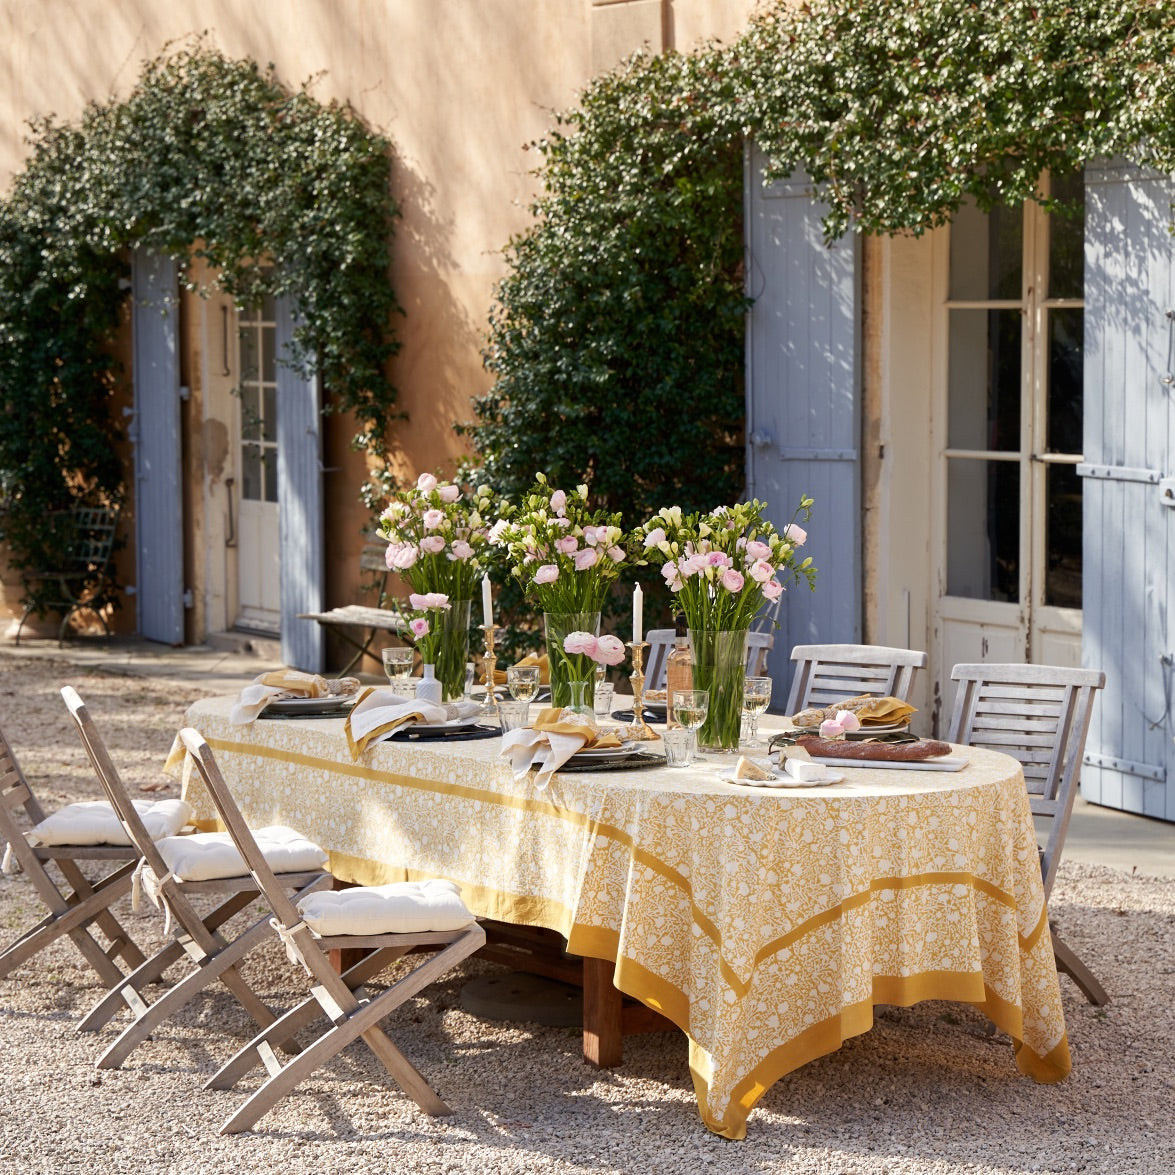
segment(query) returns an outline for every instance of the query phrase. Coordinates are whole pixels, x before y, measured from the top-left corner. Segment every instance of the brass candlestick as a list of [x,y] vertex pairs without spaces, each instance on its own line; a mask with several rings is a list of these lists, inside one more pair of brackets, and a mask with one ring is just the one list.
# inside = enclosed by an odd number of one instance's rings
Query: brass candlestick
[[633,671],[630,676],[633,690],[633,722],[625,729],[626,738],[632,741],[652,741],[660,737],[650,729],[643,717],[643,709],[644,675],[642,671],[643,657],[643,650],[648,647],[647,642],[628,642],[627,647],[632,651]]
[[494,677],[494,670],[496,666],[495,645],[495,625],[483,625],[479,626],[484,633],[485,651],[481,659],[483,670],[483,677],[486,689],[485,708],[493,715],[500,717]]

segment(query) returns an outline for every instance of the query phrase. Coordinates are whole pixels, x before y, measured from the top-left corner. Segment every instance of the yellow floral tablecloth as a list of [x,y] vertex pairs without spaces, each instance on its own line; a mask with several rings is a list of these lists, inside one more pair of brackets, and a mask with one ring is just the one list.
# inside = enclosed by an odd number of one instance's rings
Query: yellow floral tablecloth
[[[335,875],[363,885],[443,875],[460,883],[465,901],[479,916],[558,930],[575,954],[615,960],[615,986],[668,1016],[687,1033],[700,1114],[712,1131],[741,1139],[751,1107],[778,1078],[870,1028],[874,1003],[904,1005],[930,998],[972,1002],[1013,1037],[1018,1068],[1041,1082],[1062,1080],[1070,1062],[1031,817],[1019,765],[1006,755],[964,748],[969,764],[960,773],[850,769],[841,785],[786,790],[739,788],[719,780],[713,767],[556,774],[541,793],[530,776],[515,783],[498,741],[380,743],[352,763],[340,719],[259,721],[248,727],[229,726],[230,699],[208,699],[192,706],[187,719],[208,741],[250,822],[293,824],[328,850]],[[193,774],[184,791],[199,820],[213,820],[212,804]]]

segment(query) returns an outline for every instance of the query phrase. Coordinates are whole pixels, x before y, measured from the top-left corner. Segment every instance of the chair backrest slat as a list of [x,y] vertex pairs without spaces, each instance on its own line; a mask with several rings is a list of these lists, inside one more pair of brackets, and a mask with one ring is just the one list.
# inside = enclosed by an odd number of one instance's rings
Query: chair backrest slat
[[843,644],[824,645],[800,645],[792,649],[791,660],[796,664],[786,709],[788,715],[813,706],[826,706],[853,696],[893,697],[908,702],[916,671],[927,665],[927,653],[920,651],[882,646]]
[[1080,769],[1096,691],[1104,686],[1105,674],[1095,670],[1036,665],[970,663],[955,665],[951,677],[959,683],[947,738],[952,742],[985,747],[1012,755],[1021,763],[1033,814],[1050,822],[1041,860],[1046,896],[1050,893],[1060,861],[1067,826],[1080,777]]
[[83,746],[116,815],[135,849],[156,876],[162,878],[169,870],[129,795],[84,702],[72,687],[66,685],[60,692],[77,727]]
[[257,886],[281,923],[287,927],[294,927],[301,919],[285,889],[276,879],[228,787],[203,736],[193,728],[185,728],[180,731],[180,737],[209,793],[225,827],[245,862],[249,872]]

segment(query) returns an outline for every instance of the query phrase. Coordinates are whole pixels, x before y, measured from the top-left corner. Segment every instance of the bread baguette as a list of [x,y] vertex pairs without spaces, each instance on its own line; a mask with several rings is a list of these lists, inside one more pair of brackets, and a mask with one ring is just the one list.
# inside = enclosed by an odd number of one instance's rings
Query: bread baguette
[[814,736],[799,736],[795,741],[813,757],[889,761],[915,761],[949,755],[952,749],[950,744],[939,740],[925,739],[900,743],[892,743],[825,739]]

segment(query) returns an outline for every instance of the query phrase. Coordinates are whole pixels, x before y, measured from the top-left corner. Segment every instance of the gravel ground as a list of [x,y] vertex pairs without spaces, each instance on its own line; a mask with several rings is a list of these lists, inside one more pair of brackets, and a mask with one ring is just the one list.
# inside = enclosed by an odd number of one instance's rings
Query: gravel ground
[[[628,1039],[622,1068],[600,1073],[583,1063],[575,1030],[480,1021],[457,1006],[461,983],[493,967],[475,960],[389,1018],[389,1032],[455,1110],[448,1119],[430,1119],[385,1080],[362,1044],[351,1047],[259,1122],[256,1131],[230,1138],[216,1133],[243,1093],[202,1091],[201,1084],[249,1035],[245,1018],[222,988],[210,990],[135,1052],[121,1071],[98,1073],[92,1063],[118,1029],[81,1037],[73,1026],[101,992],[71,944],[58,945],[0,984],[0,1172],[164,1173],[263,1172],[683,1172],[908,1173],[920,1175],[1076,1171],[1118,1175],[1175,1172],[1175,1000],[1175,883],[1101,867],[1063,865],[1051,904],[1066,939],[1089,961],[1113,997],[1107,1009],[1090,1008],[1067,979],[1061,978],[1075,1071],[1062,1086],[1037,1085],[1017,1073],[1007,1037],[986,1035],[984,1019],[968,1006],[929,1002],[910,1009],[878,1008],[874,1030],[775,1084],[751,1115],[746,1141],[728,1142],[710,1134],[697,1119],[683,1036],[672,1032]],[[15,660],[0,653],[0,722],[46,807],[97,793],[57,690],[68,681],[87,701],[129,786],[175,792],[158,771],[186,706],[197,695],[190,686],[80,670],[59,662]],[[304,991],[301,975],[272,947],[252,957],[244,972],[271,1005],[287,1005]],[[35,919],[27,882],[20,876],[0,878],[0,938],[8,939]],[[163,919],[152,912],[125,916],[142,945],[158,941]]]

